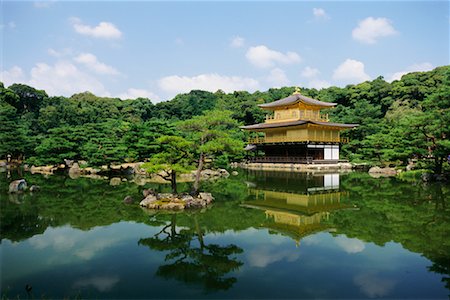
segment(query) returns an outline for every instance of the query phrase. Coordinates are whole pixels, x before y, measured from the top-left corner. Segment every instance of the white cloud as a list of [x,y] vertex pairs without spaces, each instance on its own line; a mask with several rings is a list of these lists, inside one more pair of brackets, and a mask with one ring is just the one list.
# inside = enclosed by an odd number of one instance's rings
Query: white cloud
[[75,289],[86,288],[90,286],[94,287],[95,288],[100,292],[106,292],[110,291],[119,281],[120,279],[117,275],[113,275],[111,276],[92,276],[87,278],[83,278],[79,280],[78,280],[73,284],[73,288]]
[[331,83],[325,80],[315,79],[313,79],[309,81],[307,85],[310,88],[314,88],[319,90],[323,88],[326,88],[331,86]]
[[297,53],[289,51],[284,53],[270,49],[264,45],[258,45],[260,46],[250,47],[246,54],[246,58],[254,65],[261,68],[266,68],[276,66],[274,65],[278,63],[285,64],[292,64],[301,62],[301,57]]
[[159,87],[166,92],[177,93],[183,93],[198,89],[208,91],[214,92],[220,89],[226,92],[232,92],[238,90],[254,91],[258,88],[259,84],[257,80],[250,78],[235,76],[224,76],[215,73],[211,74],[203,74],[191,77],[174,75],[161,78],[158,82]]
[[230,43],[230,46],[234,48],[239,48],[243,47],[245,43],[245,39],[239,36],[237,36],[233,38]]
[[47,51],[47,53],[51,56],[59,58],[65,56],[71,55],[72,53],[72,49],[68,48],[64,48],[63,50],[58,51],[52,48],[49,48]]
[[117,39],[122,36],[122,32],[113,24],[109,22],[100,22],[97,26],[93,27],[83,24],[80,19],[76,18],[71,18],[70,21],[71,21],[76,32],[83,35],[90,36],[96,38],[113,39]]
[[379,38],[395,35],[398,33],[394,28],[391,21],[386,18],[377,18],[369,17],[361,21],[360,21],[357,27],[353,29],[352,33],[352,37],[356,40],[368,44],[375,44]]
[[349,238],[344,235],[339,235],[334,239],[335,243],[347,253],[351,254],[356,253],[362,252],[365,248],[365,244],[360,240],[355,238]]
[[267,76],[267,81],[272,84],[278,86],[276,87],[280,87],[288,85],[290,82],[285,73],[282,69],[278,68],[274,68],[276,69],[272,69],[268,77]]
[[389,294],[396,284],[396,281],[382,278],[375,275],[377,274],[366,273],[355,276],[353,280],[356,285],[360,287],[360,289],[364,294],[370,298],[375,298],[387,296]]
[[294,262],[299,258],[300,254],[296,249],[292,250],[276,250],[272,247],[264,246],[266,247],[262,246],[250,251],[249,251],[247,255],[250,266],[255,267],[263,268],[275,262],[285,260],[289,262]]
[[94,77],[78,69],[77,66],[67,61],[59,61],[53,65],[49,65],[45,63],[38,63],[31,69],[29,84],[36,88],[45,90],[50,96],[70,96],[75,93],[89,91],[99,96],[109,96],[109,94],[101,82],[100,82]]
[[129,88],[126,92],[118,95],[118,99],[119,98],[123,100],[129,99],[146,98],[150,99],[153,102],[158,102],[160,101],[160,97],[153,93],[144,89],[141,89]]
[[0,73],[0,81],[3,82],[6,87],[11,85],[14,83],[24,83],[25,81],[25,77],[23,71],[20,67],[16,66],[14,66],[8,70],[2,71]]
[[340,81],[346,84],[355,83],[359,83],[368,80],[370,80],[370,76],[367,74],[365,72],[363,63],[359,61],[351,59],[347,59],[335,69],[332,76],[333,80]]
[[313,8],[313,14],[316,19],[329,19],[329,17],[326,13],[324,9],[320,8]]
[[318,69],[307,66],[301,72],[301,76],[307,78],[312,78],[317,77],[320,73],[320,71]]
[[391,82],[395,80],[400,80],[402,76],[408,73],[413,72],[420,72],[429,71],[433,69],[434,67],[431,63],[427,62],[423,62],[425,63],[414,64],[410,66],[408,66],[405,70],[397,72],[391,75],[387,80],[387,81]]
[[107,65],[103,63],[99,62],[96,56],[90,53],[83,53],[74,58],[74,60],[79,63],[83,64],[89,69],[99,74],[113,75],[117,75],[120,74],[116,69],[111,66]]

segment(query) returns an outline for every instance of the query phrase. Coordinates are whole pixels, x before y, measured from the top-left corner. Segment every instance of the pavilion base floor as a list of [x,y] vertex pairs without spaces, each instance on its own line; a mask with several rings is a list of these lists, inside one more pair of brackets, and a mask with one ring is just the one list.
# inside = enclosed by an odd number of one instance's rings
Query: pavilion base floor
[[352,163],[335,161],[331,163],[324,162],[318,163],[280,163],[258,162],[248,162],[236,163],[231,166],[246,169],[252,170],[271,171],[307,172],[322,171],[338,171],[336,172],[345,171],[343,172],[352,171],[353,167]]

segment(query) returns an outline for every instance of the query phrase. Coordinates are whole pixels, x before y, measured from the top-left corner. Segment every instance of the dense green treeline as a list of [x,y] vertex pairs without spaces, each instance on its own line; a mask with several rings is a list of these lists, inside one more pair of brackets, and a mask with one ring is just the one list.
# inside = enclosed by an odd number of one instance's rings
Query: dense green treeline
[[[92,165],[100,165],[117,162],[146,160],[159,151],[157,139],[165,135],[183,135],[177,123],[212,110],[230,111],[237,124],[247,125],[264,121],[265,112],[257,107],[258,104],[274,101],[292,94],[294,86],[253,93],[242,91],[232,93],[197,91],[178,95],[172,100],[155,104],[148,99],[141,98],[123,101],[117,98],[102,98],[87,92],[74,95],[70,97],[50,97],[44,92],[22,84],[13,84],[7,88],[0,84],[0,156],[3,160],[8,153],[14,158],[24,158],[30,164],[55,164],[67,159],[85,160]],[[302,89],[302,94],[321,100],[338,103],[337,107],[328,111],[333,122],[358,123],[359,127],[343,134],[351,140],[341,148],[344,156],[353,161],[373,161],[379,164],[404,164],[411,158],[427,158],[435,172],[441,172],[450,151],[450,143],[448,139],[450,132],[450,66],[443,66],[428,72],[409,73],[400,80],[388,83],[382,77],[355,85],[350,85],[343,88],[331,87],[319,90],[313,89]],[[221,164],[242,157],[242,153],[236,153],[221,159]],[[245,135],[232,133],[232,137],[246,141]]]

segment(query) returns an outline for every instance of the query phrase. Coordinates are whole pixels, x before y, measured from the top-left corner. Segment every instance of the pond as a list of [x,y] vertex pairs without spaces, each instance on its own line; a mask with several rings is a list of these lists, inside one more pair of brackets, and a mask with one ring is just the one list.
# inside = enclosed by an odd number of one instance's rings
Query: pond
[[[126,205],[121,202],[128,195],[140,200],[144,188],[153,188],[161,192],[170,190],[168,185],[148,184],[143,186],[133,183],[131,178],[113,187],[106,180],[23,174],[0,172],[1,230],[1,293],[3,298],[211,298],[448,298],[450,286],[450,186],[441,184],[424,184],[420,182],[402,182],[395,178],[372,178],[367,173],[319,174],[239,171],[239,175],[213,182],[203,182],[203,189],[212,192],[216,200],[213,206],[203,210],[171,214],[145,211],[137,205]],[[29,184],[40,185],[41,192],[8,195],[8,182],[24,177]],[[189,184],[181,184],[180,189],[189,190]]]

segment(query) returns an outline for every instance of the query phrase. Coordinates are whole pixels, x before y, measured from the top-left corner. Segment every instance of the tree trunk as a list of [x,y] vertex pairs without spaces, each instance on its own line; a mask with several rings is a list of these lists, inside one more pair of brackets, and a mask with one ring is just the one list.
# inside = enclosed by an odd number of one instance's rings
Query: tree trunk
[[442,167],[444,159],[443,157],[435,157],[435,165],[434,170],[435,174],[441,174],[442,172]]
[[203,170],[204,160],[204,155],[202,151],[200,154],[200,155],[197,169],[193,188],[193,193],[194,195],[198,195],[199,189],[199,184],[202,168]]
[[177,194],[177,190],[176,175],[176,171],[172,170],[171,172],[171,176],[170,183],[171,181],[172,192],[173,194]]
[[174,239],[176,235],[176,214],[172,214],[171,227],[171,238]]
[[198,220],[196,215],[194,215],[195,228],[196,228],[197,235],[200,246],[201,251],[202,253],[205,247],[203,236],[203,234],[199,225]]

